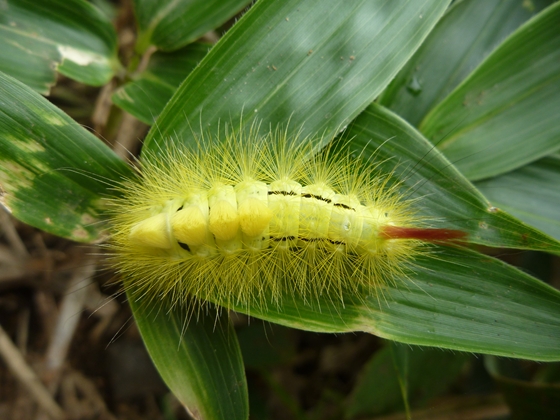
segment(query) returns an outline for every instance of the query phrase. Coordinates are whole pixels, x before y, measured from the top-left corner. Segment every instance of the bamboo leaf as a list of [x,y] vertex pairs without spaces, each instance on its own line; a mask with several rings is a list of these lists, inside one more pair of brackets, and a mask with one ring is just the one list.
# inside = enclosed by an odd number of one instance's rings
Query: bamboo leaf
[[267,130],[269,124],[288,123],[296,130],[302,127],[303,134],[323,133],[328,137],[357,116],[383,89],[419,46],[447,7],[449,1],[425,0],[360,0],[352,2],[342,2],[335,0],[291,0],[281,1],[263,0],[256,3],[218,43],[185,81],[167,105],[146,140],[145,147],[155,153],[166,148],[164,142],[193,142],[193,130],[201,129],[216,132],[222,122],[232,122],[236,128],[243,115],[243,124],[249,124],[255,119],[262,121],[262,128]]
[[[367,331],[386,338],[407,343],[539,360],[560,360],[560,292],[532,277],[495,259],[464,249],[448,247],[436,247],[415,259],[406,276],[385,288],[381,293],[365,291],[363,295],[344,295],[344,305],[336,298],[326,295],[311,303],[296,295],[285,295],[280,308],[270,304],[266,309],[255,307],[235,309],[269,321],[296,328],[325,332]],[[491,210],[483,196],[471,185],[415,130],[389,111],[374,104],[356,120],[349,131],[350,147],[358,151],[366,158],[371,155],[378,161],[371,162],[385,173],[391,170],[412,198],[421,198],[417,203],[419,215],[433,218],[435,226],[460,228],[470,233],[468,241],[498,245],[521,246],[558,252],[558,242],[496,210]],[[393,162],[387,160],[387,156],[394,156]]]
[[197,313],[188,313],[177,308],[171,311],[154,302],[137,301],[129,295],[129,301],[146,347],[160,374],[169,387],[194,418],[207,420],[222,419],[248,419],[248,394],[243,362],[235,331],[225,311],[220,312],[210,307],[203,308]]
[[139,36],[137,42],[137,51],[143,53],[151,44],[164,51],[174,51],[194,41],[207,32],[220,26],[232,17],[251,1],[247,0],[192,0],[188,1],[166,0],[155,1],[149,0],[133,0],[134,7],[139,31]]
[[419,128],[429,139],[436,141],[445,138],[438,143],[438,147],[470,180],[480,180],[513,170],[559,149],[560,127],[557,123],[557,111],[560,105],[560,3],[555,3],[518,29],[503,43],[452,93],[426,116]]
[[173,94],[184,79],[196,66],[208,52],[210,45],[197,43],[189,45],[182,49],[171,53],[157,52],[152,55],[146,69],[133,78],[135,79],[115,91],[112,97],[113,103],[147,124],[153,124]]
[[536,227],[560,241],[560,215],[558,211],[560,207],[560,192],[558,188],[560,184],[560,156],[550,156],[503,175],[474,183],[476,187],[491,201],[494,206],[508,212],[526,223]]
[[0,72],[0,183],[3,194],[1,203],[10,210],[14,216],[26,223],[56,235],[81,242],[91,242],[99,237],[103,226],[100,222],[100,213],[104,209],[100,197],[112,194],[110,186],[123,177],[131,174],[131,169],[97,138],[45,99],[22,83]]
[[[402,410],[403,403],[398,381],[397,372],[392,368],[391,345],[387,346],[376,352],[370,361],[365,365],[351,394],[346,409],[347,417],[351,418],[377,415],[387,412]],[[409,392],[412,407],[419,406],[441,393],[457,378],[469,357],[468,354],[445,351],[438,349],[403,346],[403,351],[407,352],[409,361],[408,374]]]
[[[366,331],[384,338],[410,344],[446,348],[455,350],[545,361],[560,361],[560,291],[498,260],[464,249],[445,247],[435,247],[414,261],[407,278],[402,278],[378,292],[363,296],[344,295],[344,304],[326,296],[314,304],[304,300],[298,295],[285,295],[280,309],[272,305],[265,309],[254,307],[250,309],[250,315],[294,328],[320,332],[337,332]],[[238,307],[238,311],[246,313],[246,309]]]
[[425,217],[434,227],[458,229],[469,233],[468,241],[489,246],[539,250],[560,253],[560,243],[536,229],[524,224],[491,203],[429,142],[416,130],[390,111],[376,104],[373,104],[354,121],[346,135],[353,140],[349,143],[350,149],[380,163],[376,165],[377,170],[385,174],[392,174],[395,183],[401,183],[401,191],[407,199],[418,200],[415,209],[418,218]]
[[[557,401],[560,397],[560,387],[557,382],[552,381],[550,382],[538,380],[529,381],[527,376],[522,374],[523,370],[521,366],[517,365],[514,360],[509,360],[501,359],[491,356],[484,356],[484,364],[486,369],[498,386],[504,400],[509,407],[513,418],[527,418],[554,419],[560,417],[560,407],[556,404],[548,404],[542,402],[551,401]],[[535,376],[542,372],[547,366],[541,366],[539,371]],[[553,371],[555,366],[548,366]]]
[[117,57],[116,34],[110,21],[94,6],[83,0],[43,0],[39,2],[32,0],[0,0],[0,70],[18,79],[42,94],[48,94],[56,79],[56,71],[82,83],[97,86],[107,83],[120,67]]
[[415,126],[420,123],[427,113],[457,87],[484,58],[489,54],[512,32],[520,25],[554,1],[550,0],[532,1],[530,5],[518,0],[494,1],[463,0],[454,3],[442,18],[419,49],[403,68],[379,98],[379,103],[389,108]]

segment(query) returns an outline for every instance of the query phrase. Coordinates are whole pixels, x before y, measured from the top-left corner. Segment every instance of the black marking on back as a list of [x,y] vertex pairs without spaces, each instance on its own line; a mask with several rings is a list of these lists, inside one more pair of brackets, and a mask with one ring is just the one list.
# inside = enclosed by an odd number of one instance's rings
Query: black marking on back
[[356,211],[356,209],[349,206],[343,203],[335,203],[334,206],[336,207],[340,207],[344,209],[355,211]]
[[305,193],[301,195],[304,198],[311,198],[326,202],[326,203],[330,203],[333,201],[330,199],[326,198],[319,195],[312,194],[308,193]]
[[270,237],[271,240],[275,242],[285,242],[285,241],[298,239],[304,242],[316,242],[325,241],[335,245],[346,245],[346,242],[342,241],[339,241],[326,238],[307,238],[299,236],[298,237],[292,236],[289,236],[285,237]]
[[286,237],[271,237],[270,239],[276,242],[281,242],[290,240],[294,240],[297,238],[294,236],[288,236]]
[[283,191],[280,190],[276,191],[268,191],[268,195],[276,195],[291,196],[295,196],[299,195],[295,192],[291,191]]
[[310,238],[298,237],[299,240],[306,242],[319,242],[325,240],[325,238]]
[[319,242],[323,241],[328,242],[335,245],[343,245],[347,244],[343,241],[338,241],[326,238],[310,238],[298,237],[299,240],[306,242]]

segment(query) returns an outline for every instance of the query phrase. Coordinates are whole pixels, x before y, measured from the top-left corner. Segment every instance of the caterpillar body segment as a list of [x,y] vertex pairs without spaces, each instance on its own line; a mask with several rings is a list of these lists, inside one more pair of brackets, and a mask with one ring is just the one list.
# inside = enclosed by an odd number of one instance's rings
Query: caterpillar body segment
[[280,305],[283,296],[296,293],[310,300],[326,295],[339,300],[348,291],[360,299],[366,294],[376,294],[385,283],[394,281],[398,275],[406,274],[406,265],[421,249],[422,242],[450,241],[461,237],[461,232],[443,229],[426,229],[412,212],[409,203],[400,196],[395,187],[387,187],[386,177],[370,173],[357,161],[328,152],[309,158],[312,149],[280,133],[258,138],[251,134],[245,138],[240,135],[229,135],[222,144],[212,145],[201,142],[199,150],[172,150],[164,157],[151,156],[145,161],[140,177],[120,185],[124,197],[113,202],[112,235],[113,262],[122,274],[125,286],[143,295],[170,299],[175,303],[184,302],[190,295],[227,306]]
[[368,208],[350,197],[338,194],[324,186],[312,185],[304,187],[292,183],[289,191],[273,189],[261,182],[255,180],[254,185],[246,181],[245,189],[253,189],[260,198],[252,197],[240,188],[236,196],[233,188],[222,186],[220,192],[210,191],[207,199],[202,198],[203,192],[199,194],[199,204],[190,203],[183,204],[174,212],[159,213],[139,222],[131,227],[129,237],[130,243],[140,243],[147,246],[171,251],[176,241],[194,255],[196,248],[204,244],[226,255],[244,249],[257,252],[270,248],[270,241],[295,246],[306,247],[308,243],[322,243],[326,248],[329,244],[349,246],[354,249],[361,248],[367,252],[376,251],[379,243],[391,239],[380,235],[381,226],[393,226],[389,213]]
[[276,235],[275,241],[277,249],[285,251],[296,246],[299,233],[299,224],[294,221],[299,221],[301,204],[301,185],[297,182],[284,179],[271,182],[270,187],[268,200],[272,216],[270,227]]

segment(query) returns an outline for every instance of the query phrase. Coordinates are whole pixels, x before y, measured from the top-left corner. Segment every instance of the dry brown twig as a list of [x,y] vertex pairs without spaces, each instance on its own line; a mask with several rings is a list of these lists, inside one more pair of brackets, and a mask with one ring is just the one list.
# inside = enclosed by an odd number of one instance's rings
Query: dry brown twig
[[4,329],[0,325],[0,354],[14,376],[27,388],[34,398],[37,403],[43,410],[49,414],[52,419],[59,420],[65,419],[65,415],[61,407],[55,401],[47,389],[33,370],[27,363],[21,353],[14,344]]

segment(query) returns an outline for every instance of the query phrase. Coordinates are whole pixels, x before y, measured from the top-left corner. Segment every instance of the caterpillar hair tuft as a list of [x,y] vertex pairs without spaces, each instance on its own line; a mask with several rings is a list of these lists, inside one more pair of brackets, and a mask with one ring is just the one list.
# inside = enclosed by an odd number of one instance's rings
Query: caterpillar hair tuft
[[199,137],[197,149],[176,147],[158,154],[145,154],[137,177],[120,184],[122,198],[112,200],[112,219],[111,261],[123,277],[124,286],[136,295],[180,304],[192,297],[230,307],[235,306],[265,308],[268,304],[281,305],[283,296],[296,293],[310,302],[324,295],[339,301],[346,292],[357,297],[378,293],[387,282],[394,282],[399,275],[406,275],[405,263],[413,261],[426,242],[448,242],[463,238],[463,232],[446,229],[430,229],[424,221],[415,217],[411,202],[404,199],[388,176],[377,174],[362,162],[328,146],[317,154],[313,152],[320,139],[303,139],[284,130],[273,130],[262,136],[254,126],[247,132],[224,132],[221,138]]

